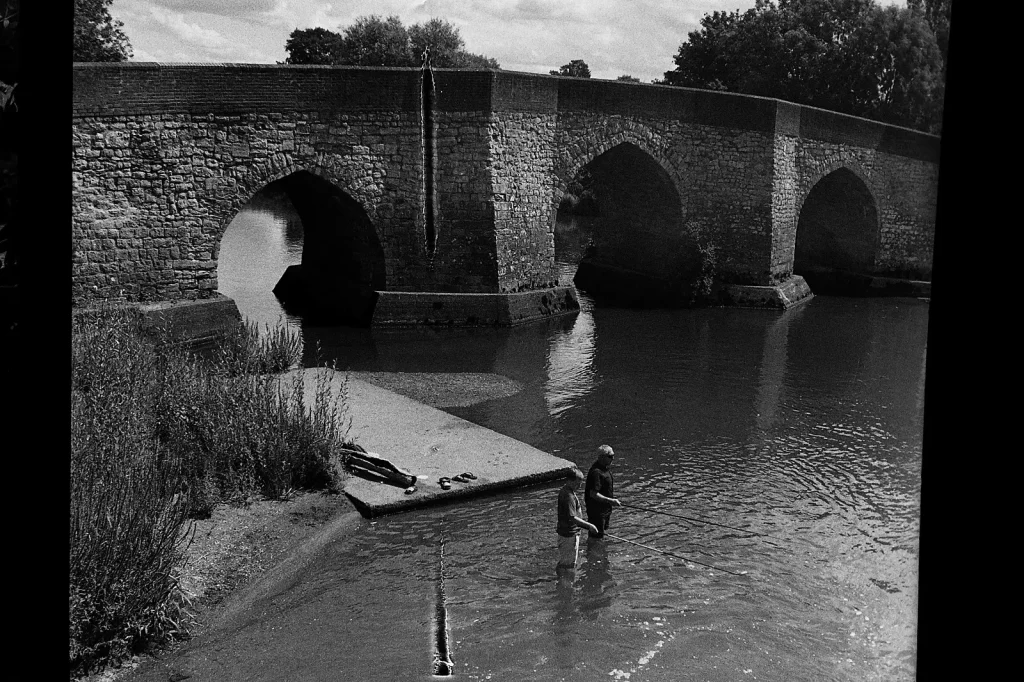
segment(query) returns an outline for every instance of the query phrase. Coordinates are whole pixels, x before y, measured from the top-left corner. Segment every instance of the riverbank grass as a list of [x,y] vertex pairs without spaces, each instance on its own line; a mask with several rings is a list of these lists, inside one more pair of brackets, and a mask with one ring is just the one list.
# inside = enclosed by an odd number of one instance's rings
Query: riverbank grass
[[278,374],[300,362],[301,344],[296,334],[282,327],[261,332],[248,322],[215,350],[199,356],[171,343],[167,335],[145,333],[134,312],[110,308],[75,318],[72,340],[72,382],[69,620],[71,673],[73,677],[125,659],[155,641],[187,636],[192,614],[178,582],[195,519],[206,518],[219,502],[239,503],[258,497],[283,500],[297,490],[341,489],[340,448],[349,445],[344,392],[331,391],[329,368],[319,374],[312,404],[305,403],[302,371],[285,381]]

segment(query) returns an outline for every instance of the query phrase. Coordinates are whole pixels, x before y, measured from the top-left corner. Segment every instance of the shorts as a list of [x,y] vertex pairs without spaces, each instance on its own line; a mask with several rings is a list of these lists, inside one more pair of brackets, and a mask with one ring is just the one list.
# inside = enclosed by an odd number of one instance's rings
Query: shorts
[[579,544],[579,534],[574,534],[569,536],[558,535],[558,566],[575,568],[577,560]]

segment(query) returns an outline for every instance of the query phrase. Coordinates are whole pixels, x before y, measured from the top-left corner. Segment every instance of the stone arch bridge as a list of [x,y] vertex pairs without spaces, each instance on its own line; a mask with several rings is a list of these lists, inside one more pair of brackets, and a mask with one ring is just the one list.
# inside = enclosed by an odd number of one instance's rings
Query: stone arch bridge
[[937,193],[939,142],[936,136],[772,99],[671,87],[505,72],[303,66],[126,64],[75,64],[73,84],[73,300],[82,307],[104,298],[192,311],[233,307],[216,289],[220,240],[233,217],[256,193],[275,182],[287,192],[305,224],[302,265],[291,268],[278,286],[279,296],[310,301],[340,318],[376,324],[513,324],[577,309],[573,287],[558,285],[555,227],[557,209],[591,193],[592,233],[575,281],[586,289],[672,304],[693,295],[693,275],[709,275],[718,303],[786,308],[810,295],[810,288],[844,281],[879,290],[930,279]]

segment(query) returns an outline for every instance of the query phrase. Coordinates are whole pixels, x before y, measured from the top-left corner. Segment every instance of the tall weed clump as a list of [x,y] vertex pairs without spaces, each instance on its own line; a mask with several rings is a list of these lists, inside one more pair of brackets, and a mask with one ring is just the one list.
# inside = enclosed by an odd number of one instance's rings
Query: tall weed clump
[[340,470],[338,448],[347,441],[348,423],[344,413],[346,393],[332,390],[329,369],[318,372],[315,385],[307,388],[302,371],[284,379],[275,374],[295,365],[302,349],[294,333],[279,329],[262,336],[247,322],[215,352],[200,358],[169,342],[168,335],[145,333],[133,313],[108,309],[76,320],[72,343],[72,386],[70,600],[71,668],[79,673],[125,657],[153,638],[186,634],[187,618],[175,577],[182,564],[193,518],[207,516],[218,501],[240,501],[259,493],[271,498],[286,497],[290,490],[336,487]]
[[335,486],[338,467],[337,447],[347,440],[349,423],[342,412],[347,396],[343,385],[337,394],[330,385],[331,370],[320,370],[311,391],[307,391],[305,375],[300,371],[282,379],[278,374],[298,363],[303,348],[297,334],[281,325],[261,335],[254,324],[245,323],[213,353],[206,356],[187,376],[175,377],[169,373],[160,393],[161,436],[197,476],[191,485],[215,500],[241,500],[258,493],[276,499],[293,489],[320,489]]
[[70,661],[72,672],[86,672],[104,662],[124,659],[140,640],[177,633],[182,626],[182,613],[175,598],[175,570],[181,564],[188,535],[188,505],[168,492],[179,488],[183,472],[172,463],[162,463],[163,448],[152,436],[155,421],[151,395],[159,359],[151,346],[137,332],[137,325],[129,313],[106,309],[96,317],[77,323],[72,343],[72,395],[70,473]]
[[708,238],[703,236],[685,236],[683,244],[676,256],[674,286],[677,292],[676,297],[677,303],[687,306],[705,305],[712,303],[715,299],[719,265],[718,246]]

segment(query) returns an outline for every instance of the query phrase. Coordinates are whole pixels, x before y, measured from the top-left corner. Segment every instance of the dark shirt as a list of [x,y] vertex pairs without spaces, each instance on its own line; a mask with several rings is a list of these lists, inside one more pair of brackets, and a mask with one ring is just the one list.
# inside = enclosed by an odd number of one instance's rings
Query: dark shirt
[[579,500],[570,486],[564,486],[559,493],[558,500],[558,509],[557,534],[562,536],[569,537],[579,533],[580,529],[573,520],[573,517],[581,517]]
[[587,476],[585,490],[585,504],[589,513],[599,514],[612,510],[613,504],[604,501],[592,499],[589,493],[594,490],[607,497],[614,497],[613,490],[613,478],[610,470],[601,467],[599,463],[595,463],[590,469]]

